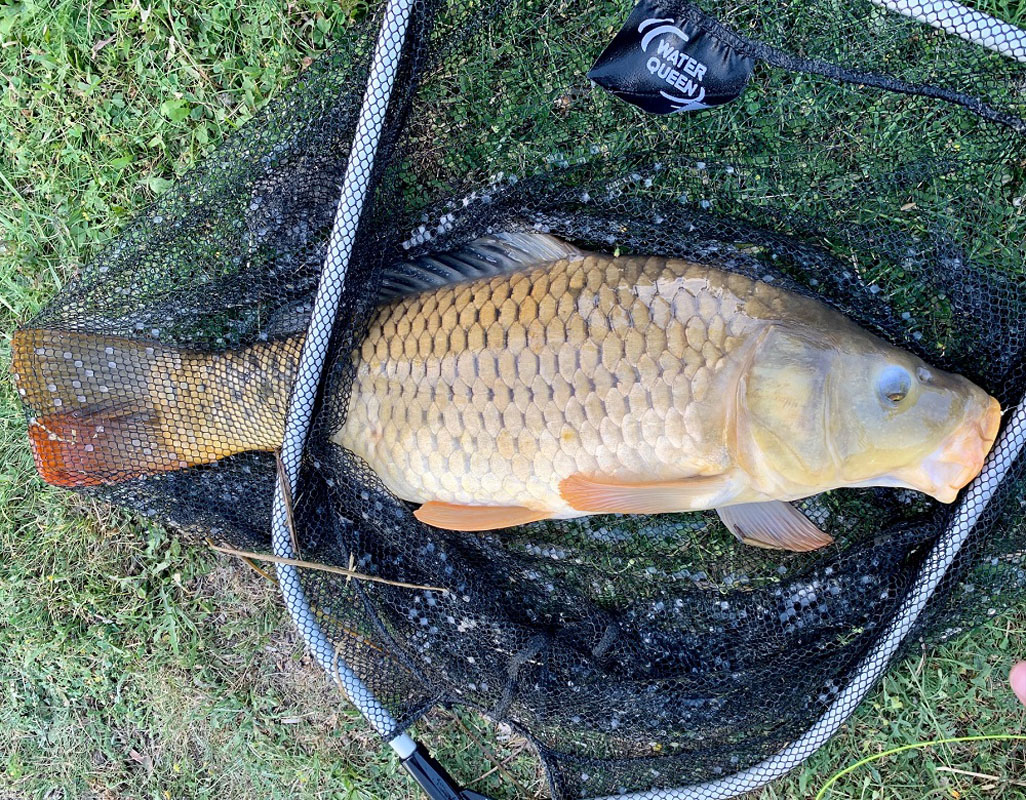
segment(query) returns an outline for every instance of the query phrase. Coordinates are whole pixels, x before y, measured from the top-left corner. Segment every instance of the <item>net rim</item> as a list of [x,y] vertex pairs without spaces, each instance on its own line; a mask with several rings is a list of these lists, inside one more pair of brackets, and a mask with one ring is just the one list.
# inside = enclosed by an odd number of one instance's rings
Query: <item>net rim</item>
[[[283,467],[277,477],[272,518],[272,548],[277,557],[294,557],[288,527],[285,480],[294,491],[319,380],[324,366],[330,330],[332,329],[367,191],[374,160],[412,12],[414,0],[389,0],[384,14],[334,224],[308,330],[323,335],[307,337],[290,400],[281,455]],[[844,689],[817,722],[787,748],[749,768],[720,779],[690,786],[602,796],[593,800],[665,800],[669,798],[729,798],[759,788],[794,769],[816,752],[846,721],[886,669],[950,567],[1004,477],[1026,446],[1026,397],[1017,407],[982,471],[966,491],[945,532],[933,546],[898,614],[862,661]],[[380,734],[387,737],[395,730],[395,720],[330,643],[320,627],[307,600],[295,566],[280,564],[277,569],[283,597],[292,619],[324,670],[335,677],[349,698]],[[403,732],[388,743],[404,761],[415,753],[418,747],[409,735]],[[872,1],[905,14],[884,0]]]

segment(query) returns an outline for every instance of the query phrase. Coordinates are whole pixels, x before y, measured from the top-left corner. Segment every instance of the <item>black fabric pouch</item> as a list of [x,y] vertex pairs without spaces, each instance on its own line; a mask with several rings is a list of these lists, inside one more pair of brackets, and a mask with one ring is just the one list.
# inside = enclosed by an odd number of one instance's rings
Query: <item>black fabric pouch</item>
[[588,74],[589,78],[619,98],[652,114],[666,114],[707,109],[722,105],[741,95],[752,73],[753,61],[726,44],[703,24],[670,5],[652,0],[642,0],[634,8],[626,23],[599,57]]

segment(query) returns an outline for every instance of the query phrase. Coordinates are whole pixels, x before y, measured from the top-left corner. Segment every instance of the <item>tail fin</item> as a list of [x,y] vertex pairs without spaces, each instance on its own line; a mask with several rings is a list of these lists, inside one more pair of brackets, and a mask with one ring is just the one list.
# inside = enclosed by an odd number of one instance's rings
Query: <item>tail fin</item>
[[21,398],[31,410],[29,437],[37,469],[46,482],[65,487],[94,486],[209,462],[246,450],[276,448],[280,442],[289,387],[301,340],[264,344],[236,352],[212,353],[179,350],[156,343],[73,331],[26,329],[17,331],[12,341],[12,370]]

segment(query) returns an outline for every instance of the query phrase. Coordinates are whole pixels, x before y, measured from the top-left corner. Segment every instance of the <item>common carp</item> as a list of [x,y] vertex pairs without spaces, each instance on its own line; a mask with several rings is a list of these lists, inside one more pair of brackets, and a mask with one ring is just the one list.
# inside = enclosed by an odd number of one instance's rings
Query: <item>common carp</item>
[[[687,260],[589,253],[545,234],[500,234],[477,240],[462,250],[398,266],[383,278],[382,305],[353,358],[356,368],[345,421],[332,440],[362,458],[394,495],[420,505],[414,515],[427,524],[457,530],[492,530],[539,520],[603,513],[646,514],[714,509],[740,540],[762,546],[808,551],[831,540],[787,502],[839,487],[911,487],[948,504],[979,471],[1000,427],[1001,408],[995,399],[963,377],[938,370],[862,329],[822,303],[757,280]],[[19,330],[13,341],[13,368],[18,388],[33,414],[28,429],[37,468],[49,483],[70,487],[97,485],[209,462],[243,451],[275,449],[282,439],[286,405],[302,342],[299,335],[225,352],[186,351],[151,341],[39,328]]]

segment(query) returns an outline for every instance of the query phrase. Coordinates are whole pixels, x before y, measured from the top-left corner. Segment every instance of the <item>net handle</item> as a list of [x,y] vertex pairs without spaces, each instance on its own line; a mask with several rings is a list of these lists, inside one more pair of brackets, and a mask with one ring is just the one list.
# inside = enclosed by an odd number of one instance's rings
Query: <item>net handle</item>
[[[389,0],[385,11],[355,132],[309,325],[291,394],[280,455],[282,467],[278,475],[272,509],[272,549],[275,555],[284,558],[298,558],[291,544],[283,480],[288,480],[290,498],[296,496],[296,482],[333,326],[346,277],[359,221],[368,190],[376,152],[401,55],[414,0]],[[285,603],[290,615],[320,664],[329,675],[337,679],[352,702],[383,736],[395,729],[395,721],[355,673],[344,664],[321,629],[302,588],[297,567],[286,564],[277,564],[277,576]]]
[[876,5],[901,14],[1021,62],[1026,62],[1026,31],[982,12],[965,6],[953,0],[870,0]]
[[1010,417],[999,441],[989,455],[981,472],[967,488],[949,525],[932,548],[913,585],[891,622],[869,652],[859,664],[850,680],[828,709],[807,732],[780,752],[745,770],[724,778],[688,787],[609,796],[592,800],[725,800],[758,789],[795,768],[816,752],[852,714],[886,670],[891,660],[914,626],[1012,465],[1026,448],[1026,395]]
[[[367,84],[355,131],[312,313],[291,394],[280,456],[283,469],[278,471],[272,510],[272,551],[281,558],[298,558],[293,550],[283,480],[289,483],[288,497],[294,497],[300,465],[333,328],[373,170],[375,158],[402,55],[415,0],[388,0],[375,48]],[[278,563],[277,576],[285,604],[292,619],[322,668],[338,683],[352,703],[382,737],[392,736],[399,724],[354,671],[347,664],[323,632],[307,598],[295,565]],[[403,765],[431,800],[489,800],[484,795],[461,789],[437,762],[405,732],[388,741]]]

